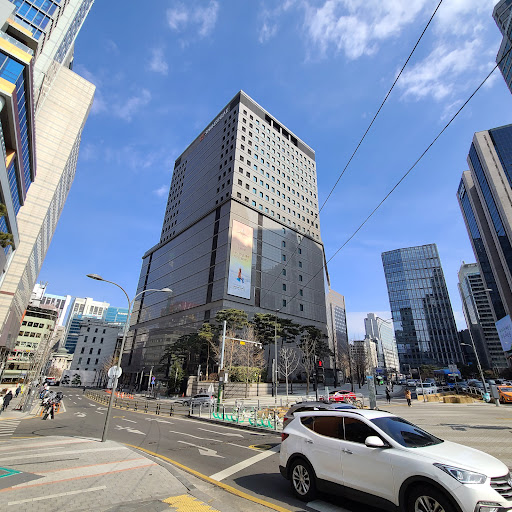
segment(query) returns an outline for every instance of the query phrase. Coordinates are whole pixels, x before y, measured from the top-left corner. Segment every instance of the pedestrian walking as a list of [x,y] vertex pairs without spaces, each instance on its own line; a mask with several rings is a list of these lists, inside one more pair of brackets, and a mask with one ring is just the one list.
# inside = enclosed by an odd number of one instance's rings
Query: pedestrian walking
[[21,391],[21,385],[18,385],[17,389],[16,387],[15,398],[17,398]]
[[388,404],[390,404],[391,398],[390,391],[388,387],[387,387],[385,392],[386,394],[386,399]]
[[406,390],[405,393],[405,397],[407,401],[408,406],[410,407],[412,405],[411,400],[412,397],[411,392],[410,390]]
[[7,394],[4,396],[2,410],[8,409],[7,408],[8,406],[13,397],[11,390],[9,390]]

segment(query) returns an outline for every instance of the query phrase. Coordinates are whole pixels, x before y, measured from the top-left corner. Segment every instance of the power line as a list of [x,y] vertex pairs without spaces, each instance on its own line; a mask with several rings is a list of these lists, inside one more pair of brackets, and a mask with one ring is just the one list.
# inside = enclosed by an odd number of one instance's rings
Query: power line
[[[490,77],[512,50],[512,46],[502,57],[498,63],[493,68],[457,111],[450,119],[442,129],[412,165],[379,203],[357,228],[314,275],[310,279],[305,286],[312,282],[317,276],[321,272],[326,268],[327,264],[331,262],[336,256],[356,235],[398,187],[412,171],[447,129],[476,94],[480,90]],[[290,301],[296,298],[298,294],[298,292],[290,298]]]
[[441,5],[443,0],[440,0],[437,6],[416,43],[389,90],[376,113],[349,159],[343,170],[339,176],[319,210],[320,213],[334,191],[340,180],[349,166],[374,123],[387,100],[399,79],[412,56],[420,42],[438,10]]
[[[331,196],[340,180],[358,151],[362,143],[366,137],[395,86],[407,65],[437,12],[443,1],[444,0],[440,0],[437,6],[423,30],[393,83],[373,118],[345,166],[318,212],[319,215],[320,213]],[[266,293],[259,299],[262,300],[267,295],[279,278],[277,276]],[[301,238],[295,250],[292,254],[290,258],[295,255],[302,242],[303,238]],[[287,267],[289,260],[283,267],[284,270]]]

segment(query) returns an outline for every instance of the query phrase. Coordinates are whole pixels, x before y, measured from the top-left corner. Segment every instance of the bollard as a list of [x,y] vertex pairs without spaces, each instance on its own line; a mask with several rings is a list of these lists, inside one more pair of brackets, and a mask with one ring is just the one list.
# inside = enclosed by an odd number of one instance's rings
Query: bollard
[[160,404],[157,404],[156,407],[156,415],[159,415],[160,413]]
[[134,411],[137,411],[138,404],[137,401],[134,401]]
[[145,402],[144,411],[146,414],[148,411],[148,404],[149,403]]
[[201,418],[202,405],[204,404],[200,403],[199,406],[199,418]]
[[169,413],[171,417],[172,417],[174,410],[174,406],[172,403],[170,409]]
[[276,412],[275,408],[273,412],[274,420],[274,430],[277,430],[277,423],[276,416]]

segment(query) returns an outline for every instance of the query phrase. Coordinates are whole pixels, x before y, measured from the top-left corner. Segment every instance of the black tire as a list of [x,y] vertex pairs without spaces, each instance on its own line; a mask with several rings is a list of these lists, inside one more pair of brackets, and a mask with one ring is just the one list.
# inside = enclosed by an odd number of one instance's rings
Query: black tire
[[420,485],[413,488],[411,492],[408,493],[406,507],[406,512],[458,512],[453,506],[446,494],[432,486],[428,485]]
[[310,464],[303,459],[302,458],[294,460],[290,468],[290,480],[293,493],[299,499],[306,502],[314,500],[317,494],[316,485],[316,478],[313,470]]

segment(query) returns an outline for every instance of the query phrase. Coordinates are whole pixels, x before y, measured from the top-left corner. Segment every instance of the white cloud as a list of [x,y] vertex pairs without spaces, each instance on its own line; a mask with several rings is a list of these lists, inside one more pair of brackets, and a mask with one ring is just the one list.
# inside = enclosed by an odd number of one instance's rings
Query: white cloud
[[205,7],[194,7],[186,6],[181,3],[177,3],[173,8],[169,8],[166,13],[168,25],[172,29],[178,32],[182,32],[192,27],[196,28],[197,32],[200,37],[205,37],[211,34],[215,26],[218,17],[219,5],[218,1],[214,0],[210,0]]
[[152,192],[158,197],[161,198],[166,196],[168,192],[169,188],[168,185],[162,185],[162,186]]
[[437,33],[456,35],[458,36],[476,34],[482,31],[492,13],[496,0],[451,0],[448,2],[444,2],[438,11],[434,20],[435,29]]
[[151,51],[151,58],[149,64],[149,70],[165,75],[169,74],[168,73],[168,64],[165,59],[164,52],[164,48],[153,48]]
[[453,46],[445,43],[439,43],[426,58],[404,72],[398,84],[405,91],[404,97],[410,96],[419,99],[431,96],[437,100],[441,100],[456,93],[460,82],[458,78],[464,73],[471,70],[475,72],[475,64],[478,60],[478,56],[482,51],[482,40],[476,39],[471,41],[467,41],[460,47],[452,50]]
[[296,2],[296,0],[284,0],[276,8],[272,9],[263,8],[261,17],[262,23],[258,39],[260,43],[265,43],[276,35],[279,27],[278,21],[280,16],[291,8]]
[[132,96],[122,103],[116,103],[110,106],[110,112],[117,117],[126,121],[131,121],[132,118],[138,111],[149,103],[151,99],[151,95],[150,91],[146,89],[141,89],[140,94]]
[[317,3],[306,2],[305,28],[308,36],[320,52],[320,56],[325,56],[331,47],[337,52],[344,52],[347,58],[356,59],[364,55],[369,55],[376,52],[379,42],[399,35],[402,29],[413,22],[429,2],[425,0],[416,0],[412,2],[408,0],[368,0],[361,2],[354,0],[327,0],[319,8]]

